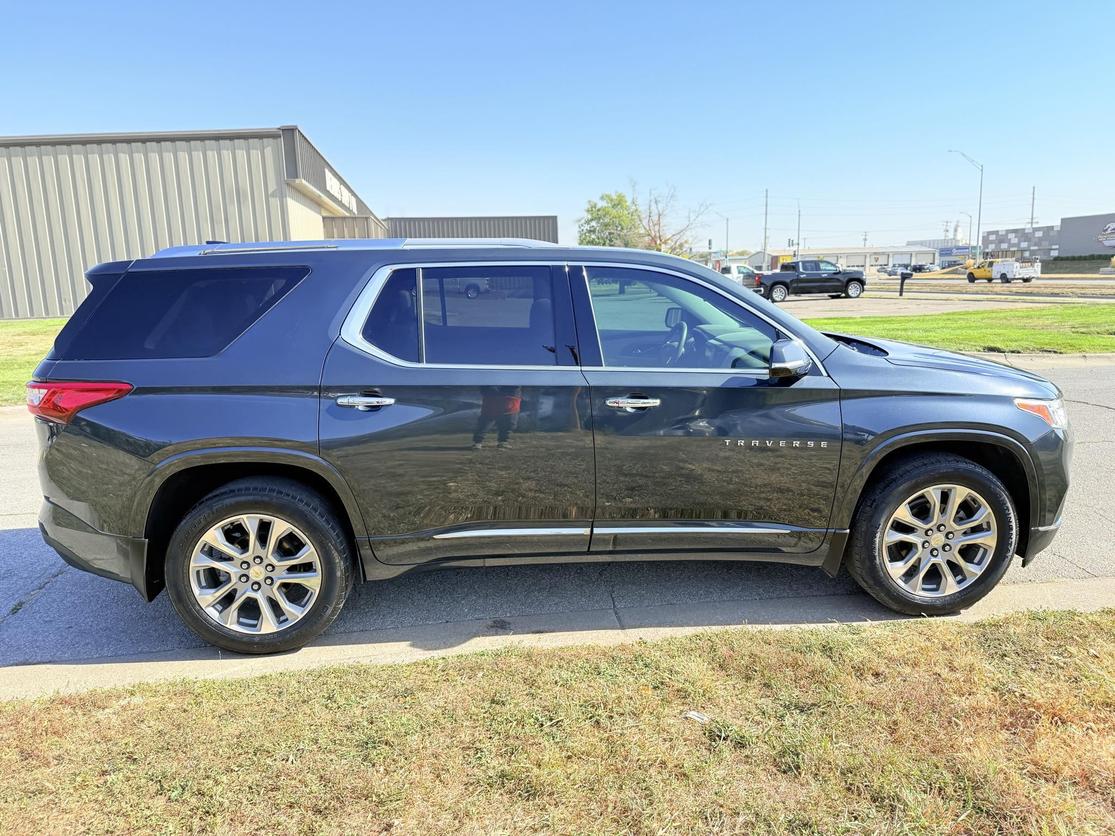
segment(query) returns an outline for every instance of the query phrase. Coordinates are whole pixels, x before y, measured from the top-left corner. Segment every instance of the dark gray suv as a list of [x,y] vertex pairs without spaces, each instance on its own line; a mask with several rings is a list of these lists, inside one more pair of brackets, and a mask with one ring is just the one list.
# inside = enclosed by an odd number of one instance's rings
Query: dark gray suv
[[835,575],[843,565],[877,600],[903,613],[947,614],[969,605],[994,587],[1016,554],[1026,563],[1052,541],[1069,481],[1070,436],[1059,390],[1038,376],[978,359],[887,341],[819,333],[740,285],[690,261],[636,250],[555,247],[529,241],[384,241],[185,246],[89,270],[92,292],[61,332],[27,389],[41,444],[42,534],[68,563],[131,584],[148,600],[166,587],[181,618],[204,639],[231,650],[253,653],[287,650],[309,642],[334,620],[355,580],[385,579],[417,568],[650,559],[746,559],[813,565]]

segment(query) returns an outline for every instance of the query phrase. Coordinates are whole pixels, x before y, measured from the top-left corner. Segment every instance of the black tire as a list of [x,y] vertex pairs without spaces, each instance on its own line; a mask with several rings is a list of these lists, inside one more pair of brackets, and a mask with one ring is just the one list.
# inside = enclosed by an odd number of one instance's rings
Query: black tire
[[862,296],[864,289],[863,283],[858,280],[852,279],[845,284],[844,295],[849,298],[857,299]]
[[989,277],[985,280],[989,283],[990,283],[993,281],[992,277]]
[[1034,280],[1031,276],[1030,278],[1024,278],[1022,279],[1023,283],[1030,283]]
[[773,303],[777,304],[784,301],[789,295],[789,289],[787,285],[783,284],[775,284],[771,286],[769,294],[770,299]]
[[[889,468],[865,490],[853,524],[846,562],[849,573],[865,591],[882,604],[900,613],[911,615],[942,615],[956,612],[974,604],[991,591],[1009,567],[1018,541],[1018,519],[1011,497],[999,479],[984,467],[959,456],[935,453],[908,458]],[[892,581],[883,565],[881,542],[887,523],[899,504],[919,490],[944,482],[960,485],[977,491],[987,502],[994,515],[1000,536],[986,569],[967,586],[953,594],[938,598],[919,596],[903,590]]]
[[973,273],[969,272],[967,275],[967,280],[969,283],[973,283],[976,281],[976,277]]
[[479,297],[480,293],[480,286],[474,283],[468,285],[465,290],[465,294],[468,299],[473,300]]
[[[355,557],[351,544],[329,503],[317,493],[296,481],[277,478],[247,478],[230,483],[210,493],[186,514],[171,537],[166,556],[166,587],[176,611],[189,628],[207,642],[227,650],[248,654],[278,653],[301,647],[322,633],[337,617],[353,584],[355,572]],[[321,567],[321,584],[308,612],[290,626],[269,634],[251,635],[223,626],[206,614],[195,598],[190,586],[189,565],[193,547],[207,530],[222,520],[238,514],[255,512],[277,515],[293,524],[306,535],[317,552]]]
[[1000,274],[1000,282],[1008,284],[1011,283],[1011,279],[1005,274]]

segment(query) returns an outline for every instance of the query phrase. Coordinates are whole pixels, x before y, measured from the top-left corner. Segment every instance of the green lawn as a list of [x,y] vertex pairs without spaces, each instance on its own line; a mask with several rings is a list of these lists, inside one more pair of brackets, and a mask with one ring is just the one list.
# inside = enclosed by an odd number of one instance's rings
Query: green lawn
[[486,653],[393,666],[348,666],[240,680],[167,683],[0,705],[0,832],[539,833],[1113,833],[1115,822],[1115,611],[1093,614],[1041,612],[963,626],[938,619],[861,627],[713,631],[685,638],[616,647]]
[[900,340],[951,350],[964,351],[1082,353],[1115,352],[1115,304],[1065,304],[1006,310],[974,311],[914,316],[877,316],[807,319],[808,323],[819,330]]
[[37,365],[49,351],[56,335],[66,320],[62,319],[41,319],[33,320],[0,321],[0,405],[22,404],[25,399],[25,385]]

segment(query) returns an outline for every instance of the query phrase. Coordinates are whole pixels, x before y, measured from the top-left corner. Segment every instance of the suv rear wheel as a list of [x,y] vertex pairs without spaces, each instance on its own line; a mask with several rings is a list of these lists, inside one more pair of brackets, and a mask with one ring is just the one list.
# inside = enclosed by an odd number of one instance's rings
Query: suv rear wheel
[[867,491],[853,526],[848,563],[849,572],[866,592],[893,610],[910,615],[938,615],[956,612],[974,604],[990,591],[1006,572],[1017,543],[1018,518],[1008,491],[989,470],[969,460],[948,454],[931,454],[910,459],[891,469]]
[[845,295],[849,298],[859,298],[863,292],[863,284],[857,280],[849,280],[845,286]]
[[347,538],[326,500],[296,482],[280,479],[244,479],[226,485],[207,496],[184,516],[170,540],[166,561],[166,583],[173,605],[188,627],[209,643],[240,653],[274,653],[301,647],[325,630],[337,616],[353,583],[353,556]]

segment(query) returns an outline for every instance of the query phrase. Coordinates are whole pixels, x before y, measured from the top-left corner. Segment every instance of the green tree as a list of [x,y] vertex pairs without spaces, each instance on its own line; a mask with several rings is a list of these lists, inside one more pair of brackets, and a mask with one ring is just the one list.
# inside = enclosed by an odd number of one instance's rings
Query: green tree
[[582,245],[625,247],[643,247],[645,242],[642,232],[642,225],[638,208],[621,192],[601,194],[599,201],[589,200],[586,207],[584,216],[578,220],[578,243]]

